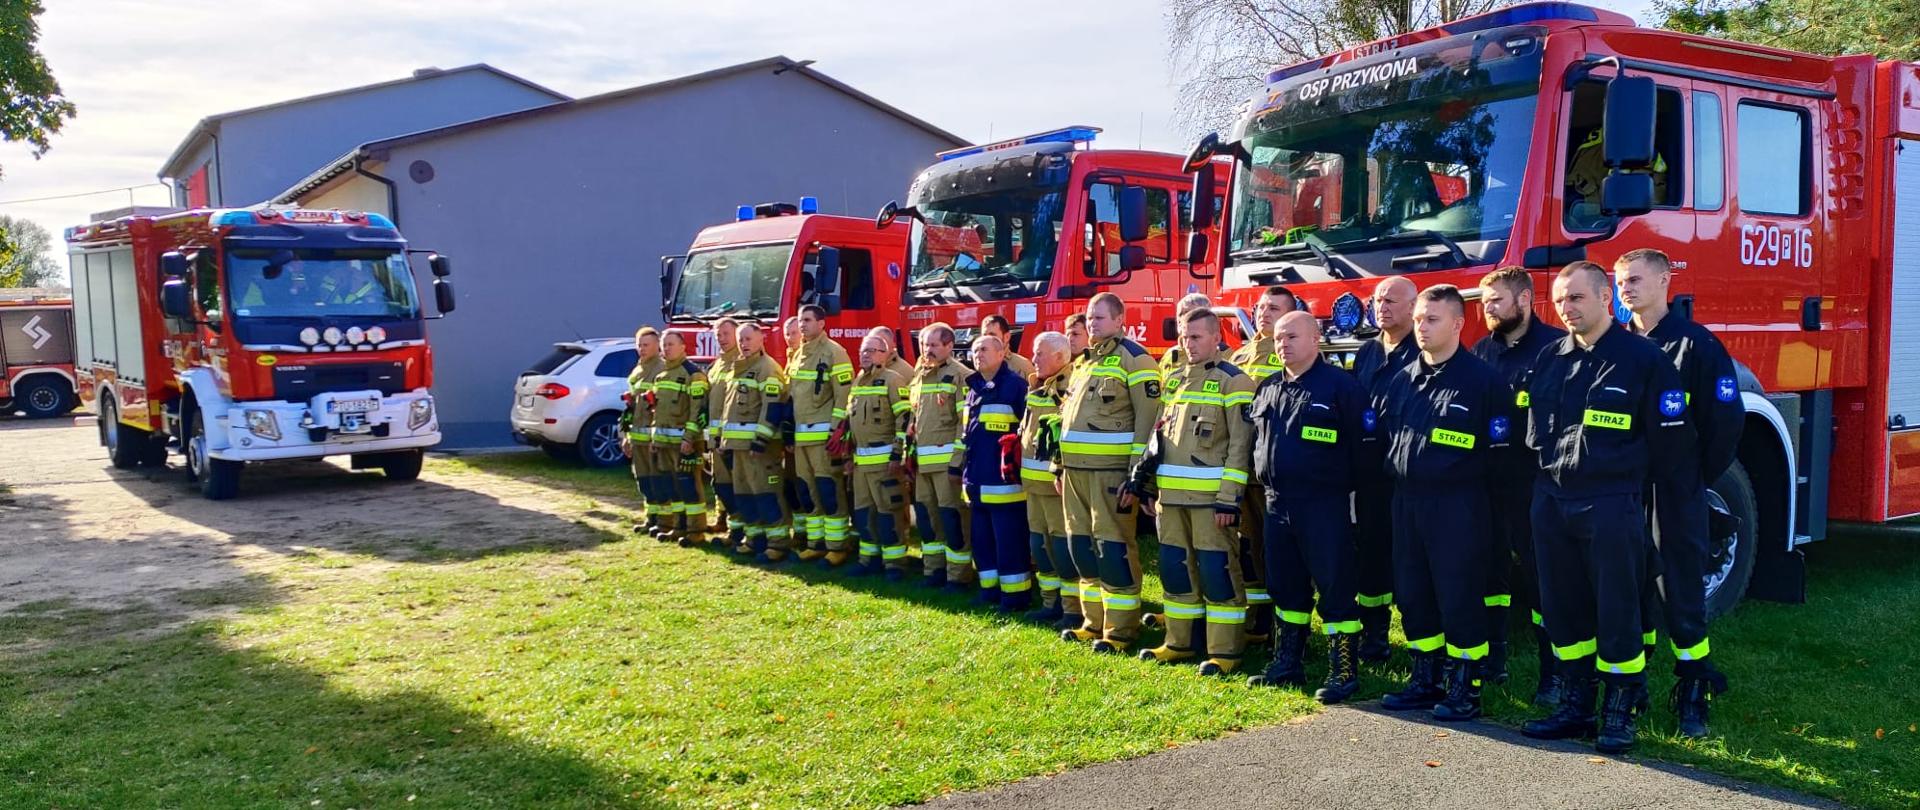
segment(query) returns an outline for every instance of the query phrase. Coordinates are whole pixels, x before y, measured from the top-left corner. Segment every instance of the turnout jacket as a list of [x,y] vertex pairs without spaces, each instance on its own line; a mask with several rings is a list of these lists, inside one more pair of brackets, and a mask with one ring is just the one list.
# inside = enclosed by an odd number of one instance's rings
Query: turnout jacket
[[923,354],[911,383],[909,396],[911,403],[916,461],[918,472],[939,472],[943,467],[954,473],[960,473],[965,460],[965,444],[963,439],[965,399],[961,388],[972,371],[951,357],[936,366]]
[[864,369],[852,384],[848,412],[849,433],[856,465],[862,467],[904,460],[905,434],[911,413],[907,395],[907,380],[885,367]]
[[1113,337],[1092,345],[1073,367],[1061,411],[1062,431],[1059,449],[1061,467],[1092,470],[1128,470],[1136,456],[1142,454],[1159,414],[1162,379],[1159,370],[1145,349],[1129,339]]
[[761,350],[739,358],[728,377],[721,415],[717,421],[722,427],[720,448],[730,450],[752,449],[754,444],[767,442],[778,436],[778,420],[785,397],[785,382],[776,363]]
[[844,347],[824,334],[801,343],[791,352],[786,372],[789,383],[795,429],[794,438],[797,446],[827,443],[833,430],[833,425],[846,416],[846,406],[854,375],[854,368]]
[[1253,380],[1235,365],[1222,361],[1209,361],[1203,364],[1188,363],[1168,377],[1165,409],[1146,452],[1134,468],[1131,479],[1136,491],[1155,493],[1155,501],[1162,506],[1209,507],[1221,512],[1238,515],[1240,499],[1249,480],[1254,428],[1248,413],[1253,401]]

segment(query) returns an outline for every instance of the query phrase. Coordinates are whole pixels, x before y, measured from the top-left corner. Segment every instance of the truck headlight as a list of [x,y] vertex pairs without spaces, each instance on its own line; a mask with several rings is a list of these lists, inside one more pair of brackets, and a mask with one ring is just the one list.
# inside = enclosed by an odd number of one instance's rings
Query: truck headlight
[[278,441],[281,437],[281,433],[273,412],[265,410],[250,410],[243,411],[245,420],[248,429],[252,434],[271,441]]
[[430,422],[433,417],[433,405],[431,399],[423,398],[412,402],[409,407],[408,422],[410,430],[418,430]]

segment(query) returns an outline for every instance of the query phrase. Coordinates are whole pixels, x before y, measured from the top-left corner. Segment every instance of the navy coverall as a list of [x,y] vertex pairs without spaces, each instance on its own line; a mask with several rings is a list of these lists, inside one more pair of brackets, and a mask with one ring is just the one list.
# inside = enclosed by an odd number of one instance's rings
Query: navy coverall
[[[1394,601],[1394,531],[1392,519],[1392,482],[1377,464],[1380,448],[1370,448],[1375,456],[1357,475],[1354,505],[1358,560],[1357,599],[1366,625],[1376,633],[1385,634],[1391,619],[1391,606]],[[1356,353],[1353,370],[1355,376],[1367,390],[1371,406],[1377,414],[1383,404],[1388,381],[1419,358],[1419,348],[1410,332],[1393,350],[1386,350],[1383,336],[1366,341]]]
[[[1505,640],[1505,615],[1516,591],[1531,614],[1532,625],[1540,628],[1542,617],[1529,519],[1537,467],[1537,457],[1518,436],[1492,462],[1492,523],[1494,531],[1493,563],[1489,573],[1487,602],[1492,640]],[[1543,352],[1566,335],[1565,331],[1531,316],[1527,328],[1518,341],[1510,344],[1496,335],[1488,335],[1473,345],[1472,353],[1492,366],[1514,393],[1513,404],[1518,413],[1515,423],[1516,432],[1524,425],[1529,383]]]
[[[1019,478],[1018,426],[1024,414],[1028,383],[1005,362],[990,379],[979,372],[967,376],[966,423],[963,441],[967,447],[963,472],[963,485],[970,506],[974,561],[983,598],[992,596],[983,592],[999,589],[998,603],[1003,610],[1023,609],[1030,603],[1032,586],[1024,487]],[[1003,464],[1003,439],[1011,443],[1012,476]]]
[[1355,593],[1358,572],[1348,502],[1367,452],[1362,443],[1372,436],[1375,419],[1365,389],[1352,375],[1319,360],[1296,378],[1284,372],[1269,376],[1256,391],[1251,413],[1255,429],[1253,460],[1255,477],[1264,487],[1267,511],[1264,532],[1266,575],[1280,622],[1309,626],[1317,586],[1322,624],[1328,635],[1360,633],[1361,627]]

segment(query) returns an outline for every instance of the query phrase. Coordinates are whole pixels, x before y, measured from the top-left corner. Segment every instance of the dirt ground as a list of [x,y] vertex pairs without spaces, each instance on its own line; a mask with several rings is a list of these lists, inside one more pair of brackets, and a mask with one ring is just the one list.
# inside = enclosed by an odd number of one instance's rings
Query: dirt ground
[[431,463],[418,482],[394,485],[376,471],[350,472],[344,459],[248,467],[238,499],[221,502],[204,500],[190,485],[177,455],[165,469],[118,470],[110,466],[90,414],[55,420],[0,419],[0,613],[37,604],[112,612],[138,607],[153,608],[177,621],[211,614],[242,600],[207,597],[210,591],[272,587],[267,574],[291,560],[327,548],[397,561],[535,542],[587,541],[595,534],[581,523],[595,518],[586,499],[572,499],[549,488],[493,476],[438,472]]

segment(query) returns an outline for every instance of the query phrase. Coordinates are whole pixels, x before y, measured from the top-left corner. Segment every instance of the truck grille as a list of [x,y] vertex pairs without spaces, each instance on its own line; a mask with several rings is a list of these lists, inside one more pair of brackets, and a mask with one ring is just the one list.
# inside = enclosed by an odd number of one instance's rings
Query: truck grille
[[284,367],[276,367],[273,372],[275,399],[286,401],[303,401],[321,393],[337,391],[377,390],[384,394],[391,395],[405,390],[404,366],[399,362],[376,362],[372,363],[333,364]]

